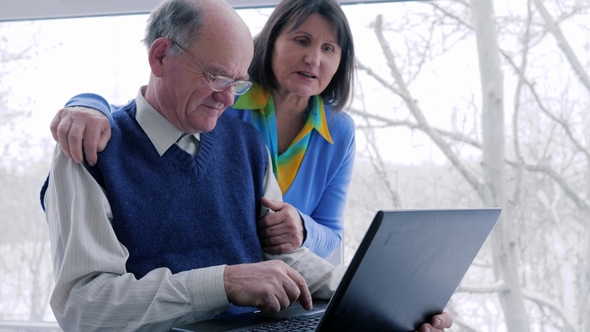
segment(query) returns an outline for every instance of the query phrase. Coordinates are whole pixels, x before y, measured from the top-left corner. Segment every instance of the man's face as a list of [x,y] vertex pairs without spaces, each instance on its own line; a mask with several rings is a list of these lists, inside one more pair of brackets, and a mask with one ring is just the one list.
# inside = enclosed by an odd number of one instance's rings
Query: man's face
[[[198,41],[194,42],[189,46],[180,45],[187,55],[180,53],[176,55],[169,56],[165,65],[166,71],[160,86],[160,95],[164,99],[160,105],[162,113],[173,125],[185,132],[193,133],[206,132],[213,130],[219,117],[226,107],[233,105],[234,99],[233,87],[219,92],[213,91],[210,87],[210,78],[188,58],[194,59],[207,72],[213,75],[221,75],[236,80],[248,80],[247,70],[252,58],[253,49],[252,42],[249,32],[243,37],[239,36],[228,37],[229,32],[222,29],[216,29],[216,31],[204,32]],[[177,47],[171,43],[171,48]]]

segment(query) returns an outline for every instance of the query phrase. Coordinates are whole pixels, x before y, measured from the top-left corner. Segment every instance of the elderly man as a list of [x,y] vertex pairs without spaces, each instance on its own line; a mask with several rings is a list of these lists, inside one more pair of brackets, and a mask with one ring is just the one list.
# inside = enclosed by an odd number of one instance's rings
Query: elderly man
[[[303,248],[284,255],[270,256],[262,252],[256,230],[256,220],[268,213],[261,203],[266,199],[281,200],[280,190],[272,173],[268,152],[260,136],[253,127],[240,120],[221,116],[224,109],[233,103],[235,94],[242,94],[250,87],[247,70],[253,55],[252,38],[247,27],[231,6],[220,0],[170,0],[158,7],[149,18],[145,40],[151,72],[148,85],[140,88],[136,98],[113,115],[112,137],[96,165],[77,164],[56,147],[50,174],[43,193],[51,240],[56,284],[50,303],[59,325],[66,331],[108,330],[113,331],[165,331],[176,325],[206,319],[218,314],[232,314],[255,308],[272,314],[298,301],[307,309],[311,308],[312,297],[327,299],[332,295],[344,271],[342,266],[335,267]],[[440,328],[450,325],[450,317],[444,313],[433,318]]]

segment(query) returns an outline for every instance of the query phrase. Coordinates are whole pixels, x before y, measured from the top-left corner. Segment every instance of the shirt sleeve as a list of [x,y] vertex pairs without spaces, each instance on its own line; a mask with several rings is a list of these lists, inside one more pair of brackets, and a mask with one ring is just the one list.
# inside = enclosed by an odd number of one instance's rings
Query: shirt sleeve
[[128,257],[128,251],[118,240],[111,226],[112,211],[103,190],[82,165],[77,164],[65,156],[58,146],[54,153],[48,189],[45,197],[46,213],[49,229],[54,267],[55,288],[50,301],[54,314],[62,329],[69,331],[115,330],[120,331],[165,331],[176,325],[180,325],[209,318],[229,307],[223,284],[223,274],[225,266],[216,266],[173,274],[166,268],[155,269],[139,280],[131,273],[127,273],[125,265]]

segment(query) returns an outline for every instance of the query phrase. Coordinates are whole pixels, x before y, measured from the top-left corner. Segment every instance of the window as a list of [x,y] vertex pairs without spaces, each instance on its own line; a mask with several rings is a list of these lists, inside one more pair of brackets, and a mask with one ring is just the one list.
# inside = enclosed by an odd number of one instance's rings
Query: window
[[[439,1],[343,5],[353,30],[359,66],[355,98],[347,112],[354,118],[357,128],[356,165],[345,218],[344,261],[349,261],[373,216],[378,209],[503,206],[502,222],[472,266],[447,308],[455,317],[454,331],[522,331],[522,327],[536,331],[580,331],[589,329],[590,267],[590,171],[590,81],[589,6],[580,2],[538,1],[510,3],[494,2],[495,16],[485,4]],[[48,303],[53,281],[50,248],[44,216],[39,204],[39,189],[47,174],[54,144],[48,129],[51,118],[71,96],[83,92],[97,92],[114,104],[123,104],[136,95],[138,86],[147,83],[148,69],[141,40],[147,15],[135,15],[0,23],[0,215],[0,330],[57,329]],[[254,34],[260,30],[272,8],[239,10]]]

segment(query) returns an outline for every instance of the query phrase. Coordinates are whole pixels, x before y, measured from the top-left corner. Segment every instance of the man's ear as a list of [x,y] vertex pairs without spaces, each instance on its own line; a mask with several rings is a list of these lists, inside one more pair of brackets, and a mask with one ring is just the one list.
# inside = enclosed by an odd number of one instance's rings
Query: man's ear
[[152,72],[154,76],[159,77],[163,75],[164,69],[164,58],[169,54],[170,50],[174,45],[166,38],[162,37],[155,40],[152,44],[149,50],[148,55],[149,64]]

